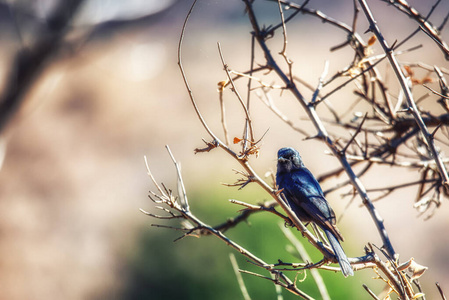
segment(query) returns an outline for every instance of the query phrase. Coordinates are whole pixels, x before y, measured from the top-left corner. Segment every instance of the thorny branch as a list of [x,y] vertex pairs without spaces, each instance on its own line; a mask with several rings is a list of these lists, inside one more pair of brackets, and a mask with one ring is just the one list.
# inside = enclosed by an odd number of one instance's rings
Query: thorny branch
[[370,24],[370,30],[374,32],[381,45],[384,50],[399,81],[408,104],[408,109],[413,116],[423,135],[442,178],[442,184],[446,189],[449,185],[449,179],[447,171],[437,150],[434,141],[434,136],[428,130],[415,103],[414,98],[406,79],[401,69],[394,53],[393,49],[389,47],[386,41],[383,37],[365,0],[359,0],[360,3]]
[[[221,240],[229,246],[233,248],[248,259],[253,262],[267,269],[273,276],[273,282],[282,286],[291,292],[305,299],[314,299],[297,288],[291,280],[281,272],[271,267],[267,263],[224,235],[222,232],[203,222],[194,215],[191,211],[186,209],[189,205],[184,205],[178,198],[173,195],[172,191],[158,184],[151,172],[147,163],[147,168],[148,174],[159,192],[157,193],[152,192],[151,200],[157,204],[164,204],[169,207],[169,209],[176,211],[179,215],[170,214],[169,216],[163,217],[152,214],[141,209],[142,212],[149,216],[161,219],[169,218],[174,219],[183,218],[189,223],[178,229],[184,232],[181,238],[191,235],[213,235]],[[175,164],[178,176],[180,176],[180,171],[179,166],[174,159],[168,147],[167,148]],[[181,182],[181,189],[185,190],[182,179],[181,177],[178,177],[179,182]],[[165,211],[167,211],[160,207],[156,207]]]
[[337,146],[328,134],[321,120],[316,111],[314,103],[308,103],[296,86],[282,70],[271,54],[265,41],[265,36],[259,27],[257,19],[252,6],[253,5],[251,1],[244,0],[250,21],[252,25],[258,43],[265,55],[267,65],[276,72],[276,73],[282,80],[293,95],[300,103],[308,115],[309,119],[311,120],[317,131],[316,137],[325,142],[332,152],[339,160],[346,172],[353,186],[355,187],[362,199],[364,204],[369,211],[374,221],[383,240],[384,246],[391,257],[395,257],[396,254],[391,243],[386,230],[384,226],[384,222],[375,208],[367,194],[365,188],[352,169],[346,158],[346,153],[339,150]]
[[178,64],[187,89],[189,93],[190,99],[197,115],[206,130],[214,141],[216,145],[224,150],[241,164],[241,165],[245,170],[252,181],[257,183],[274,198],[287,214],[290,219],[301,232],[308,238],[311,243],[319,249],[325,256],[329,257],[331,255],[326,248],[322,246],[320,242],[309,232],[297,217],[285,203],[279,194],[277,190],[272,188],[264,181],[260,177],[252,168],[249,163],[247,157],[249,152],[239,155],[232,150],[228,146],[221,142],[217,136],[211,131],[201,114],[197,105],[192,91],[190,87],[182,65],[182,41],[184,37],[187,22],[195,5],[196,1],[195,0],[190,10],[184,23],[178,48]]
[[[423,135],[420,134],[414,118],[410,118],[407,114],[407,108],[402,100],[405,96],[401,91],[395,105],[392,97],[387,91],[386,86],[375,67],[385,56],[379,57],[377,61],[367,56],[371,42],[366,43],[350,26],[329,17],[319,11],[303,7],[301,12],[316,17],[346,32],[354,43],[349,43],[354,49],[357,57],[351,65],[332,76],[329,82],[350,76],[350,81],[354,81],[357,77],[362,78],[364,82],[373,82],[377,84],[377,88],[362,85],[363,90],[354,92],[375,107],[374,116],[367,115],[367,124],[363,129],[365,136],[365,142],[363,148],[359,147],[347,153],[352,168],[361,163],[368,163],[364,175],[373,165],[373,160],[380,164],[401,165],[412,165],[419,164],[423,160],[427,160],[423,167],[427,169],[439,168],[441,170],[445,170],[446,158],[440,162],[433,158],[432,150],[423,158],[422,146],[418,148],[414,145],[424,145],[428,142],[423,139]],[[435,72],[439,80],[441,90],[440,94],[444,96],[447,91],[447,84],[440,68],[428,66],[423,63],[411,63],[403,65],[409,79],[414,86],[434,81],[428,76],[422,79],[417,79],[414,70],[422,69]],[[447,98],[441,97],[439,101],[446,113],[439,115],[433,115],[428,111],[422,112],[418,106],[417,114],[421,114],[421,118],[425,126],[434,126],[449,125],[448,104]],[[335,116],[335,120],[329,120],[323,119],[324,122],[348,129],[355,129],[359,126],[355,124],[362,116],[356,113],[354,118],[349,122],[342,122],[344,116]],[[436,189],[441,189],[444,194],[448,194],[447,189],[444,184],[444,179],[435,178]],[[321,176],[321,180],[325,180],[344,171],[344,166],[342,168]],[[361,71],[354,74],[354,64],[358,61],[367,65]],[[284,4],[294,9],[299,9],[300,5],[285,1]],[[409,153],[400,152],[401,147],[409,152],[411,150],[417,154],[413,159]],[[381,104],[375,96],[376,90],[380,90],[380,100],[386,104]],[[342,84],[320,99],[326,98],[340,88]],[[438,140],[435,130],[427,136]],[[447,172],[441,171],[442,178],[447,177]],[[403,52],[395,48],[396,56]],[[400,157],[404,157],[404,162],[397,163]],[[443,139],[447,139],[447,133],[443,132]],[[361,75],[370,77],[370,79],[363,79]],[[357,68],[364,66],[357,62]],[[368,97],[368,93],[372,92],[373,96]],[[435,146],[436,152],[441,151]],[[374,73],[367,73],[368,69]],[[338,141],[345,141],[340,137]],[[416,185],[423,185],[418,181]],[[344,86],[348,83],[346,79]],[[397,45],[403,44],[400,41]]]
[[[382,0],[388,3],[393,5],[395,7],[400,11],[401,11],[415,20],[419,25],[420,29],[424,31],[428,35],[431,37],[444,53],[446,59],[449,60],[449,48],[445,41],[441,38],[440,33],[444,26],[445,22],[437,29],[429,20],[429,16],[425,17],[419,13],[416,9],[412,7],[404,0],[398,1],[400,0]],[[432,13],[442,0],[438,0],[434,6],[431,10]]]
[[[246,257],[249,261],[270,273],[270,277],[247,271],[240,272],[264,278],[305,299],[311,299],[283,272],[320,269],[331,271],[339,270],[327,264],[336,260],[325,241],[310,232],[285,203],[280,191],[266,183],[253,169],[248,159],[260,151],[256,139],[250,114],[249,97],[254,91],[271,111],[293,129],[309,139],[314,138],[324,143],[340,163],[341,167],[321,176],[321,182],[345,172],[348,177],[327,192],[350,186],[351,191],[345,195],[353,196],[357,192],[377,227],[383,242],[381,249],[369,243],[363,256],[350,258],[355,271],[368,268],[372,269],[388,288],[388,295],[395,294],[401,299],[415,299],[424,295],[417,279],[428,269],[418,264],[412,259],[401,264],[389,237],[382,218],[374,206],[371,193],[383,193],[377,200],[405,187],[418,186],[418,191],[415,206],[422,213],[440,205],[443,198],[448,196],[448,177],[446,169],[449,158],[445,157],[441,148],[448,145],[449,133],[449,90],[445,77],[449,72],[445,69],[420,63],[400,63],[397,57],[401,54],[417,50],[421,46],[415,46],[405,50],[398,49],[413,37],[415,32],[390,47],[383,37],[366,2],[362,0],[353,1],[354,14],[351,26],[330,17],[319,11],[308,7],[309,1],[298,4],[282,0],[275,0],[280,17],[280,24],[260,27],[254,8],[256,1],[243,0],[252,29],[251,69],[244,71],[234,70],[226,64],[219,44],[219,53],[227,79],[219,83],[220,98],[224,89],[229,87],[240,103],[245,117],[245,132],[242,140],[235,138],[234,143],[242,142],[242,151],[236,152],[230,143],[223,103],[221,97],[221,118],[226,144],[210,128],[202,116],[182,63],[182,45],[188,22],[197,1],[195,0],[184,22],[178,46],[178,65],[192,105],[201,123],[212,141],[203,140],[207,147],[195,149],[195,153],[221,148],[244,169],[237,172],[244,177],[229,185],[242,188],[251,183],[256,183],[275,200],[256,205],[236,200],[230,202],[244,207],[237,216],[217,226],[209,226],[197,218],[190,210],[178,167],[174,157],[170,154],[178,171],[178,187],[180,199],[174,197],[171,191],[157,184],[152,175],[148,172],[158,192],[151,192],[151,198],[165,215],[147,214],[155,218],[187,221],[179,228],[167,226],[184,232],[181,238],[191,235],[214,235]],[[328,61],[315,89],[294,73],[292,58],[287,55],[287,26],[300,14],[316,18],[342,31],[348,37],[344,42],[331,48],[332,52],[347,47],[351,48],[354,55],[349,65],[330,75]],[[316,263],[307,259],[302,263],[279,262],[274,264],[267,263],[225,236],[223,232],[235,227],[255,213],[269,212],[283,219],[285,224],[295,226],[324,257]],[[421,170],[419,180],[366,189],[360,178],[369,173],[373,167],[384,165],[400,168],[415,168]],[[311,136],[276,106],[272,91],[289,91],[307,114],[307,118],[314,126],[316,134]],[[428,19],[439,1],[434,6],[426,17],[411,9],[405,1],[394,1],[388,1],[417,21],[423,30],[445,51],[446,45]],[[347,110],[342,112],[333,108],[332,103],[342,89],[352,85],[354,97]],[[388,61],[401,87],[396,93],[382,77],[377,67]],[[358,2],[370,24],[370,31],[374,34],[365,42],[356,29],[359,11]],[[283,36],[282,49],[279,54],[282,62],[278,62],[266,42],[280,30]],[[436,98],[444,112],[438,115],[417,105]],[[247,103],[237,90],[234,82],[243,78],[248,79]],[[420,85],[426,87],[430,92],[414,100],[412,88]],[[254,68],[255,50],[257,44],[263,54],[265,62]],[[334,119],[327,119],[320,116],[317,110],[321,104],[325,104]],[[345,129],[349,134],[336,136],[327,132],[326,123],[329,127]],[[371,48],[376,42],[381,45],[385,53],[381,55],[373,55]],[[280,81],[269,83],[263,77],[270,72],[276,74]],[[361,102],[371,108],[363,113],[353,109]],[[313,95],[308,99],[300,86],[310,89]],[[376,300],[377,295],[365,284],[364,289]],[[441,90],[428,85],[434,83],[436,77]],[[424,70],[428,72],[424,77],[418,77],[417,73]],[[326,292],[321,285],[322,298],[326,298]],[[362,165],[356,175],[354,166]],[[281,206],[283,213],[276,210],[274,206]],[[251,81],[257,82],[260,86],[252,87]],[[385,257],[386,261],[380,259],[378,252]],[[317,276],[316,283],[322,284]]]

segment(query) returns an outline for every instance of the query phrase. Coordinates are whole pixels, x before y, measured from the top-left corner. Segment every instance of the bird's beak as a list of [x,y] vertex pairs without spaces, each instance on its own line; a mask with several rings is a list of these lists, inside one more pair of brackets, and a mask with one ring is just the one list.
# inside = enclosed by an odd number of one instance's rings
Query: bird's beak
[[278,162],[282,162],[281,163],[288,161],[289,160],[283,157],[278,157]]

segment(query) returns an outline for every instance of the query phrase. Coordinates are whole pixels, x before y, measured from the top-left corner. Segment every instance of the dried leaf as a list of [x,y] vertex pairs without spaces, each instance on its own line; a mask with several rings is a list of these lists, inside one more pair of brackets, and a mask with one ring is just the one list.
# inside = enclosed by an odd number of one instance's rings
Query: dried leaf
[[369,38],[368,42],[368,46],[370,46],[374,45],[374,44],[377,40],[376,36],[374,35],[373,35]]
[[421,265],[415,262],[413,258],[412,257],[412,262],[409,268],[409,271],[412,272],[412,281],[421,277],[425,272],[428,268],[428,267]]
[[421,80],[421,84],[425,84],[432,83],[433,81],[433,79],[429,76],[427,76]]
[[413,77],[414,73],[414,72],[410,66],[406,65],[404,66],[403,67],[407,73],[407,74],[409,77]]
[[397,267],[397,268],[399,271],[403,271],[410,267],[411,266],[413,261],[414,261],[412,257],[410,260],[404,263]]
[[218,89],[219,91],[223,91],[227,84],[228,84],[228,80],[222,80],[224,81],[220,81],[216,84],[218,85]]

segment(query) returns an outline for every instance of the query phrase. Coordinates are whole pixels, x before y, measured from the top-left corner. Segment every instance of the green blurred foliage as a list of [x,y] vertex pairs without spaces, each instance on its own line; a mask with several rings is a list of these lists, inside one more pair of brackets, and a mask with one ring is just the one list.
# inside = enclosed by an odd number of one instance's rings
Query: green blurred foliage
[[[216,237],[208,236],[199,238],[187,237],[173,243],[175,239],[180,236],[181,232],[163,228],[149,227],[142,230],[132,253],[129,252],[128,279],[122,299],[214,299],[218,300],[243,299],[228,256],[231,251],[235,254],[240,268],[269,276],[268,272],[252,264]],[[249,221],[225,232],[227,236],[257,256],[270,263],[275,263],[280,259],[285,262],[296,262],[301,261],[286,250],[289,243],[279,228],[280,219],[270,213],[258,213],[250,217]],[[191,210],[201,219],[210,225],[218,225],[228,218],[236,215],[240,207],[226,201],[233,196],[238,195],[240,200],[256,203],[266,200],[261,190],[251,185],[240,191],[230,188],[213,188],[198,190],[190,194]],[[372,271],[357,272],[355,277],[346,279],[339,273],[320,271],[324,279],[332,299],[364,298],[368,296],[361,286],[368,278],[361,273],[372,276]],[[270,281],[247,274],[242,274],[245,284],[252,299],[276,299],[275,287]],[[312,276],[307,272],[305,280],[301,282],[305,275],[297,272],[286,272],[293,281],[298,273],[297,284],[299,288],[317,299],[321,298]],[[304,243],[309,255],[316,261],[320,259],[320,254],[297,233],[299,240]],[[283,290],[284,299],[299,299],[295,295]],[[162,221],[148,218],[148,224]],[[174,222],[163,224],[175,226],[179,225]]]

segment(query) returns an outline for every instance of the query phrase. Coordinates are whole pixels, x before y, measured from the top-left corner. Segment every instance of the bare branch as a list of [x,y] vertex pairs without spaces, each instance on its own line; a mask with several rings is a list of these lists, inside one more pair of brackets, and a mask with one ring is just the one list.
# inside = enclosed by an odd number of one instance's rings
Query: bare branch
[[449,47],[441,38],[438,31],[428,20],[431,14],[439,3],[439,1],[433,6],[427,17],[422,16],[417,10],[412,7],[404,0],[399,1],[397,0],[383,0],[386,2],[391,4],[412,18],[418,23],[421,30],[434,40],[443,52],[447,60],[449,60]]
[[[190,235],[213,235],[221,240],[229,246],[233,248],[243,255],[251,261],[258,265],[263,266],[287,289],[291,292],[305,299],[312,299],[309,295],[298,289],[289,278],[285,276],[282,272],[276,270],[268,264],[226,236],[221,232],[203,222],[194,215],[190,210],[186,210],[183,206],[179,204],[175,197],[171,194],[170,190],[164,190],[157,185],[160,195],[157,196],[167,205],[181,214],[183,218],[194,226],[188,225],[187,227],[177,228],[177,229],[186,232],[181,236],[176,241]],[[148,213],[143,210],[140,210],[151,217],[159,217]],[[156,226],[176,229],[173,227],[161,225]],[[153,181],[154,177],[150,176]],[[179,218],[176,216],[172,218]],[[150,170],[148,173],[151,174]]]
[[332,140],[329,136],[323,124],[317,114],[313,103],[308,103],[295,85],[281,69],[276,62],[268,48],[265,42],[265,38],[258,24],[257,19],[252,8],[252,2],[248,0],[244,0],[250,21],[252,25],[256,38],[265,56],[268,66],[270,66],[282,80],[293,95],[299,102],[305,110],[317,131],[317,137],[324,141],[330,149],[339,160],[349,177],[351,182],[358,192],[376,224],[385,246],[388,250],[391,256],[395,257],[395,252],[385,229],[383,220],[375,208],[368,196],[365,189],[360,180],[355,174],[345,156],[341,154]]
[[422,119],[418,109],[416,106],[414,99],[406,79],[397,62],[394,52],[388,45],[375,21],[373,16],[365,0],[358,0],[370,24],[370,30],[374,32],[389,60],[391,66],[401,86],[407,101],[410,111],[415,118],[416,122],[425,138],[428,146],[434,158],[445,186],[449,186],[449,179],[447,171],[436,148],[433,137],[429,132],[425,124]]
[[[428,218],[449,194],[449,186],[446,168],[449,159],[443,156],[449,134],[449,88],[444,76],[449,75],[448,70],[415,62],[399,65],[397,55],[418,49],[421,45],[400,51],[396,49],[412,39],[416,32],[389,47],[378,28],[365,0],[354,0],[352,27],[308,6],[307,0],[301,5],[281,0],[272,0],[277,6],[281,20],[277,25],[259,26],[255,0],[243,0],[252,29],[250,67],[245,71],[230,70],[219,43],[218,50],[227,78],[219,83],[221,122],[226,143],[222,143],[203,118],[188,82],[182,63],[182,47],[188,21],[196,2],[192,6],[184,23],[178,46],[178,64],[194,110],[210,138],[205,147],[195,149],[195,153],[204,153],[219,147],[227,153],[229,158],[240,164],[241,168],[236,173],[241,176],[233,183],[224,185],[241,189],[254,182],[274,199],[257,205],[238,200],[229,200],[243,208],[234,216],[214,227],[203,222],[189,210],[186,192],[181,179],[180,169],[174,157],[170,154],[178,172],[178,199],[165,186],[157,184],[148,170],[158,192],[150,192],[150,197],[161,214],[142,211],[152,218],[180,221],[181,227],[168,227],[182,232],[182,237],[212,235],[238,251],[251,263],[269,272],[269,276],[242,270],[238,272],[263,278],[275,284],[279,295],[280,286],[305,299],[311,298],[297,287],[296,282],[283,274],[287,271],[305,275],[308,269],[314,277],[323,299],[331,298],[317,269],[338,272],[339,268],[328,265],[337,261],[321,232],[313,226],[310,231],[292,210],[275,183],[270,185],[257,174],[250,163],[262,152],[262,138],[255,142],[253,116],[256,121],[256,112],[250,105],[251,94],[255,93],[274,114],[290,127],[308,139],[315,139],[326,144],[329,153],[339,161],[340,167],[321,176],[319,181],[335,177],[337,181],[326,193],[345,187],[344,197],[361,198],[362,205],[368,210],[382,240],[380,249],[369,243],[364,256],[348,258],[355,271],[370,268],[385,285],[390,298],[396,295],[401,299],[415,299],[424,295],[417,278],[428,268],[413,266],[413,259],[400,263],[384,224],[384,220],[372,203],[404,188],[418,186],[415,208]],[[299,13],[306,14],[333,26],[345,34],[346,40],[331,48],[331,52],[349,45],[352,55],[348,63],[328,76],[330,62],[326,63],[315,87],[293,73],[293,63],[287,54],[291,22]],[[282,229],[304,261],[267,263],[224,235],[225,230],[237,227],[255,213],[268,212],[282,219],[285,224],[293,226],[324,256],[317,261],[312,261],[290,231]],[[420,170],[418,179],[367,189],[362,184],[362,177],[373,172],[373,165]],[[234,144],[239,144],[240,150],[235,151],[227,129],[223,91],[228,86],[237,98],[244,113],[244,127],[242,136],[234,138]],[[281,97],[289,92],[307,115],[300,120],[307,120],[315,128],[311,134],[296,124],[273,103],[278,90]],[[374,34],[365,42],[356,30],[360,6],[370,23],[370,29]],[[267,41],[282,29],[283,36],[279,53],[270,49]],[[246,102],[237,90],[235,80],[247,79]],[[436,100],[445,113],[437,114],[434,110],[424,111],[422,105],[430,105]],[[423,86],[429,90],[415,100],[411,92],[413,86]],[[393,69],[401,88],[392,89],[387,78]],[[353,86],[352,97],[349,101],[339,102],[341,91],[346,91]],[[372,55],[372,48],[377,42],[383,47],[384,54]],[[388,0],[407,12],[408,7],[405,1]],[[326,119],[321,116],[321,103],[325,104],[331,113]],[[426,18],[419,21],[423,25],[442,0],[437,0]],[[387,65],[385,81],[380,75],[378,66]],[[379,298],[365,284],[365,289],[374,300]],[[261,52],[263,62],[255,69],[255,62]],[[432,84],[437,78],[440,86],[438,92]],[[427,72],[425,76],[416,75],[421,71]],[[384,262],[376,252],[387,258]],[[343,178],[337,177],[342,173],[347,175]],[[274,209],[278,204],[282,211]],[[241,290],[246,288],[240,282]]]

